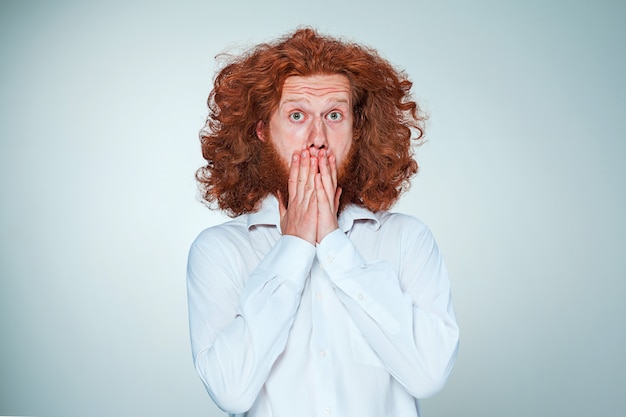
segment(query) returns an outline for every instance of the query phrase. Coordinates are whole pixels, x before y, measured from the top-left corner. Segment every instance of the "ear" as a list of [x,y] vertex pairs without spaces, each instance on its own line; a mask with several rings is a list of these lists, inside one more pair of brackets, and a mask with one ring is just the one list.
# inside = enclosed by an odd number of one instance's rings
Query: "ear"
[[263,142],[267,141],[266,140],[265,133],[265,125],[263,121],[259,120],[256,124],[256,130],[255,128],[257,138]]

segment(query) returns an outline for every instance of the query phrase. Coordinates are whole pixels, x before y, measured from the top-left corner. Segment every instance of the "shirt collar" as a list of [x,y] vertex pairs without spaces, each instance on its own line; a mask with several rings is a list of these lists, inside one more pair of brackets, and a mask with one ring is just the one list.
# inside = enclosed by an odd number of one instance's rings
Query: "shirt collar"
[[[259,209],[255,212],[249,214],[247,222],[248,231],[255,226],[275,226],[280,232],[280,218],[278,206],[278,201],[275,196],[270,195],[263,200]],[[348,205],[341,213],[338,220],[339,228],[345,233],[351,229],[356,221],[369,221],[376,230],[380,227],[380,223],[378,217],[373,213],[367,209],[356,205]]]
[[275,226],[280,232],[280,216],[278,206],[278,201],[275,196],[270,195],[261,202],[260,208],[256,211],[248,215],[247,227],[249,231],[254,226],[258,226],[262,225],[269,226]]
[[339,216],[338,223],[341,230],[345,233],[351,230],[355,222],[360,221],[368,221],[377,231],[380,226],[380,222],[376,214],[367,209],[366,208],[354,205],[347,205]]

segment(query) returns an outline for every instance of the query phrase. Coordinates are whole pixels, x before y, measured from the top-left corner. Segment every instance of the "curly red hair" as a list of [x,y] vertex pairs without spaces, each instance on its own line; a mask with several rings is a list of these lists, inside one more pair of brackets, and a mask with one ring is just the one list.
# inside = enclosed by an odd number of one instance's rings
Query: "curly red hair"
[[419,170],[412,153],[411,140],[414,131],[417,139],[422,138],[425,116],[410,95],[411,83],[404,72],[396,69],[373,50],[360,45],[321,35],[309,28],[303,28],[273,43],[260,44],[242,56],[233,58],[216,76],[213,89],[208,98],[209,115],[200,135],[203,156],[208,164],[197,170],[196,175],[205,201],[210,207],[215,203],[232,217],[254,211],[260,201],[274,191],[264,186],[261,162],[264,143],[256,137],[257,122],[267,127],[271,115],[278,105],[285,79],[290,76],[305,76],[319,74],[344,74],[351,83],[354,120],[353,156],[346,171],[350,173],[342,185],[342,205],[353,203],[375,211],[389,209],[410,184],[409,179]]

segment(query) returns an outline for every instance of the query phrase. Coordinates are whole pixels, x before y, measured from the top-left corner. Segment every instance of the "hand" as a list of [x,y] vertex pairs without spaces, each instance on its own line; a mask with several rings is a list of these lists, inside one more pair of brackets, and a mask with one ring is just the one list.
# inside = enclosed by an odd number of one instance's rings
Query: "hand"
[[338,228],[338,222],[337,215],[341,190],[337,185],[337,169],[335,156],[325,150],[320,150],[318,156],[312,156],[307,149],[293,154],[288,183],[289,198],[287,207],[284,206],[283,201],[279,195],[279,206],[281,222],[281,227],[283,234],[297,236],[313,244],[319,243],[328,234]]
[[338,221],[337,214],[341,192],[341,188],[337,186],[337,169],[335,156],[325,150],[319,151],[319,173],[315,177],[315,187],[318,210],[318,216],[316,240],[319,243],[328,234],[338,228]]
[[299,237],[315,245],[317,236],[318,220],[318,210],[317,195],[315,188],[315,178],[318,173],[318,158],[311,156],[308,150],[304,150],[299,153],[294,153],[292,157],[291,166],[288,181],[288,204],[286,208],[279,195],[279,207],[282,233]]

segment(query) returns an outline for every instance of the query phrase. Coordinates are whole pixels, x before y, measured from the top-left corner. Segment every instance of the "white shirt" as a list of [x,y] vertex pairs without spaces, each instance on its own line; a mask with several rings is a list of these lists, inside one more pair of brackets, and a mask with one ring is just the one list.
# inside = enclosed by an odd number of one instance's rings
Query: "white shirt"
[[235,416],[284,417],[330,416],[357,417],[418,416],[418,398],[432,395],[444,385],[456,356],[459,333],[451,301],[449,280],[437,246],[428,228],[414,217],[386,212],[373,213],[357,206],[348,206],[339,216],[339,229],[329,234],[316,246],[295,236],[281,235],[277,199],[268,197],[258,212],[242,216],[202,232],[191,246],[188,264],[188,289],[191,342],[195,366],[210,396],[221,409]]

